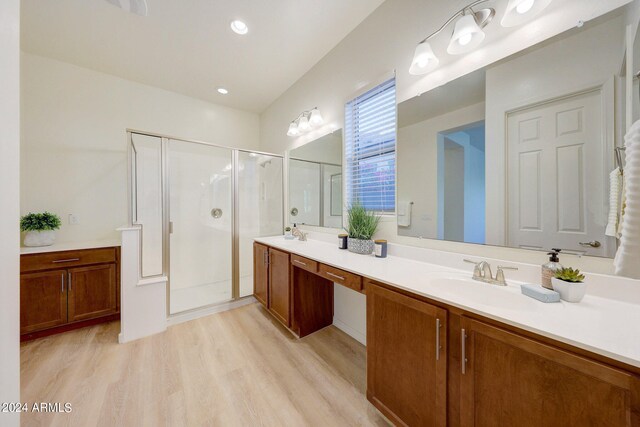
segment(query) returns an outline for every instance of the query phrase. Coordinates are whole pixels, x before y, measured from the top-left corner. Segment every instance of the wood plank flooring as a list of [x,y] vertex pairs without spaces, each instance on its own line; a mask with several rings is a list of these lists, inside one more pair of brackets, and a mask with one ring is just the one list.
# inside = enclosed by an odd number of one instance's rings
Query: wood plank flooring
[[71,402],[73,409],[72,413],[22,413],[23,426],[228,426],[355,426],[388,425],[366,399],[365,347],[332,326],[300,340],[295,339],[258,304],[250,305],[170,327],[165,333],[122,345],[117,343],[119,322],[104,324],[24,343],[21,348],[22,402]]

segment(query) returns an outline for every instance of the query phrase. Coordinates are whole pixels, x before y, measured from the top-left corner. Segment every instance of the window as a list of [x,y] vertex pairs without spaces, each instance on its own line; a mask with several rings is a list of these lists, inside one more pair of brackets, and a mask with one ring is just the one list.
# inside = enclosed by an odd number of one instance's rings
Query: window
[[395,77],[348,102],[345,109],[345,166],[347,199],[348,206],[358,202],[368,209],[384,213],[395,213],[395,205],[396,96]]

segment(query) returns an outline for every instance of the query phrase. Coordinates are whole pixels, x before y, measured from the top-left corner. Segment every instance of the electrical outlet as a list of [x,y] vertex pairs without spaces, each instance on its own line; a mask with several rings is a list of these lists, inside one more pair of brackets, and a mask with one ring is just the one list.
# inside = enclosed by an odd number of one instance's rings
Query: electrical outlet
[[70,225],[75,225],[79,224],[79,219],[77,215],[75,214],[69,214],[68,217],[68,221]]

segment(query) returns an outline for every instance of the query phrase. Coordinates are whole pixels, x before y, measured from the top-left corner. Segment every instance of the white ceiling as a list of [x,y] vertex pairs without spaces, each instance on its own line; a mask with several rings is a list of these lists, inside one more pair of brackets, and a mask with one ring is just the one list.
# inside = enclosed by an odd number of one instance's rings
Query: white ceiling
[[[128,13],[102,0],[22,0],[22,47],[24,51],[53,58],[219,104],[254,112],[261,112],[335,46],[385,0],[148,0],[149,16],[142,17]],[[229,23],[239,18],[249,25],[249,34],[240,36],[230,30]],[[222,86],[231,92],[227,95],[217,94],[216,88]]]

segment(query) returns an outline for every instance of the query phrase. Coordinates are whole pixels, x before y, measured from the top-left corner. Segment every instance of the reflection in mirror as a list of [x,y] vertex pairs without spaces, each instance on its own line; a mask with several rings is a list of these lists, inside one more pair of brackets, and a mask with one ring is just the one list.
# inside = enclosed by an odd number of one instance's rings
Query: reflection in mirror
[[342,224],[342,131],[337,130],[291,151],[289,163],[289,224],[302,224],[334,228],[340,228]]
[[616,166],[614,160],[615,140],[621,136],[623,101],[616,102],[615,86],[623,79],[625,7],[514,55],[398,105],[398,235],[539,250],[557,247],[579,254],[612,257],[616,252],[619,212],[610,213],[610,202],[617,212],[618,201],[609,199],[610,174]]

